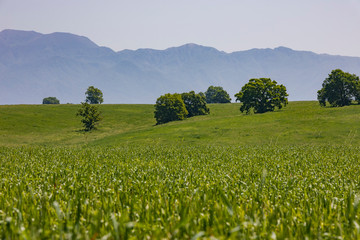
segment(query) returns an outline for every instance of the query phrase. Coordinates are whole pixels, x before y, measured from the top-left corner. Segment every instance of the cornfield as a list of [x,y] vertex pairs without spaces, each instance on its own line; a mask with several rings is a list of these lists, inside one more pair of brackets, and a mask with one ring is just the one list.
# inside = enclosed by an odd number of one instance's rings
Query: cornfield
[[273,239],[360,239],[360,215],[359,211],[360,189],[360,148],[352,146],[336,147],[291,146],[231,147],[209,146],[139,146],[77,148],[65,147],[40,147],[0,148],[0,239]]

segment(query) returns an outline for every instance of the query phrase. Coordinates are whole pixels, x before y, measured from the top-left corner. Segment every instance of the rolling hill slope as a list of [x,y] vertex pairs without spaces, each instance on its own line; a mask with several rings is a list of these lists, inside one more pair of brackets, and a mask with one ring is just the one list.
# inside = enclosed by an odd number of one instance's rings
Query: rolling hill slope
[[0,106],[0,146],[41,145],[59,146],[76,145],[92,145],[115,146],[133,144],[167,144],[176,145],[180,144],[203,145],[231,145],[235,146],[250,145],[350,145],[360,143],[360,106],[356,105],[340,108],[321,108],[317,102],[291,102],[283,110],[271,113],[248,115],[242,114],[239,110],[240,104],[209,104],[211,115],[194,117],[186,120],[155,126],[155,120],[153,116],[153,105],[99,105],[104,118],[97,130],[90,133],[81,132],[80,118],[74,116],[80,105],[26,105]]

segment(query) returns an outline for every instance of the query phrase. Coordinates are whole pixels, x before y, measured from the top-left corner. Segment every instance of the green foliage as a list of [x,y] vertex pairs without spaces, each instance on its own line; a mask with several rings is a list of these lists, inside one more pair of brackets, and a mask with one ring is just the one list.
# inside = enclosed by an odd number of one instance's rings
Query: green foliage
[[277,85],[277,81],[273,81],[269,78],[261,78],[259,79],[250,79],[248,83],[244,85],[239,93],[235,94],[236,100],[242,102],[242,106],[240,107],[240,111],[242,112],[246,111],[247,115],[253,108],[255,113],[264,113],[270,111],[274,111],[276,107],[280,109],[284,106],[286,106],[288,102],[287,98],[286,87],[282,85]]
[[230,103],[231,101],[231,99],[229,95],[222,87],[218,86],[210,86],[205,93],[207,103]]
[[46,97],[48,98],[44,98],[42,104],[60,104],[60,101],[55,97]]
[[172,121],[181,120],[185,119],[188,114],[188,111],[187,111],[183,100],[180,94],[172,94],[168,93],[159,97],[156,102],[155,107],[154,117],[155,117],[157,123],[155,124],[161,124],[166,123]]
[[100,112],[99,112],[97,107],[89,104],[86,102],[85,102],[81,104],[81,108],[78,110],[77,115],[82,117],[81,123],[82,121],[84,128],[85,131],[90,131],[95,128],[98,123],[101,119]]
[[322,89],[318,91],[318,100],[321,106],[326,106],[327,100],[331,106],[336,107],[340,107],[345,106],[351,104],[352,100],[357,100],[360,104],[360,84],[359,77],[354,74],[347,73],[339,69],[336,69],[331,72],[328,77],[324,81],[322,85]]
[[203,92],[199,92],[198,94],[205,99],[206,102],[206,96]]
[[93,87],[95,86],[89,86],[87,90],[85,94],[86,94],[86,102],[92,104],[101,104],[103,101],[103,94],[101,90],[97,88]]
[[191,117],[200,115],[204,115],[209,114],[210,111],[206,104],[206,100],[205,97],[199,94],[197,94],[193,91],[191,91],[187,93],[182,93],[181,96],[187,109],[188,113],[187,117]]
[[360,233],[358,228],[360,217],[359,200],[360,172],[359,147],[269,146],[246,147],[172,146],[143,144],[134,146],[72,148],[42,147],[0,148],[0,239],[189,239],[199,237],[206,239],[360,239]]

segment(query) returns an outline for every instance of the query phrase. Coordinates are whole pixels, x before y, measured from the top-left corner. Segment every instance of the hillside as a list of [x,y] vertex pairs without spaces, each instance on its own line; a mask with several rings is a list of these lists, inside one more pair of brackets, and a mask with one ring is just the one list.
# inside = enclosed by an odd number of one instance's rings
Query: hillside
[[239,110],[239,104],[209,104],[211,115],[195,117],[186,120],[155,126],[155,121],[153,117],[154,105],[99,105],[104,118],[97,130],[91,133],[85,133],[81,131],[80,118],[74,116],[80,105],[24,105],[0,106],[1,117],[0,122],[0,146],[39,145],[61,146],[74,145],[92,145],[113,146],[139,144],[164,144],[177,145],[181,144],[202,145],[231,145],[235,146],[250,145],[346,145],[357,144],[360,140],[359,132],[360,106],[356,105],[340,108],[321,108],[317,102],[290,102],[288,106],[279,112],[251,115],[242,114]]
[[43,34],[30,31],[6,30],[0,32],[0,104],[39,104],[44,97],[53,96],[57,97],[61,103],[79,103],[85,99],[84,94],[88,86],[93,85],[103,90],[105,103],[142,103],[153,104],[158,96],[168,92],[205,91],[209,85],[219,85],[229,92],[232,98],[250,78],[259,77],[269,77],[286,86],[288,90],[290,100],[316,100],[316,91],[321,87],[321,83],[333,69],[337,68],[360,75],[360,57],[333,56],[304,51],[297,51],[284,47],[280,47],[273,49],[254,49],[229,53],[222,52],[214,48],[193,44],[187,44],[162,50],[146,49],[115,51],[105,47],[100,47],[87,38],[68,33],[61,33]]

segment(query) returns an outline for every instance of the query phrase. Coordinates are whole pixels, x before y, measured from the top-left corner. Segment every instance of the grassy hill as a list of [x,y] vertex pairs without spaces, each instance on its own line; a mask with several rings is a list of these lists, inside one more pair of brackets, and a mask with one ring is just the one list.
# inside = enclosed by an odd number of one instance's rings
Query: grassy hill
[[335,145],[345,144],[349,145],[360,142],[360,106],[356,105],[340,108],[322,108],[315,102],[290,102],[288,106],[282,110],[270,113],[250,115],[242,114],[239,110],[240,104],[209,104],[211,115],[195,117],[183,121],[173,122],[157,126],[153,117],[153,105],[99,105],[103,116],[103,120],[96,131],[85,133],[81,130],[80,118],[75,116],[79,105],[12,105],[0,106],[0,146],[37,145],[81,145],[85,144],[94,145],[145,144],[189,144],[212,145],[299,145],[326,145],[330,144]]

